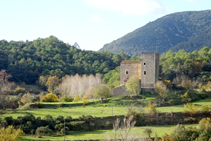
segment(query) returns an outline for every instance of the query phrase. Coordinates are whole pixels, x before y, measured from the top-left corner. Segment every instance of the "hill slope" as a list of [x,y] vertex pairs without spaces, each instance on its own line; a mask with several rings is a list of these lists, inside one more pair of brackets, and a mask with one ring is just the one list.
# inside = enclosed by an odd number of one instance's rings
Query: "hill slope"
[[12,41],[8,42],[5,40],[0,40],[0,69],[6,69],[8,74],[12,74],[13,78],[12,77],[13,81],[18,82],[24,82],[27,84],[34,84],[38,79],[40,75],[55,75],[61,78],[67,74],[70,75],[74,75],[77,73],[81,75],[84,74],[94,74],[99,73],[104,74],[118,66],[122,60],[131,59],[127,54],[122,53],[118,55],[106,51],[102,51],[98,52],[81,50],[75,47],[65,43],[54,36],[49,36],[51,37],[45,39],[39,38],[35,40],[31,41]]
[[211,41],[209,38],[211,35],[211,10],[204,11],[195,11],[183,12],[175,13],[167,15],[145,25],[145,26],[141,27],[130,33],[116,40],[115,40],[108,44],[105,44],[101,50],[105,50],[109,51],[113,53],[117,53],[121,52],[127,53],[130,55],[139,55],[143,52],[155,52],[157,47],[157,52],[162,53],[172,49],[173,51],[177,51],[181,49],[184,49],[189,52],[199,49],[205,46],[211,47]]

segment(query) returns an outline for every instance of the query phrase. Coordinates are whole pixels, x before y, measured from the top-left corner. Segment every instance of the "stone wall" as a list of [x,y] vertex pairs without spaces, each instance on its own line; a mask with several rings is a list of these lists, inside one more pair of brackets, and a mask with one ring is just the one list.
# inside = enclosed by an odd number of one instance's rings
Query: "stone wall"
[[134,76],[134,75],[139,77],[140,80],[141,78],[141,61],[122,61],[120,65],[120,84],[125,84],[124,80],[128,79],[133,76]]
[[159,72],[159,54],[157,53],[148,53],[142,52],[141,57],[142,61],[141,62],[141,78],[142,84],[141,88],[154,88],[155,86],[156,81],[157,83]]
[[133,94],[133,92],[125,90],[128,89],[124,86],[126,85],[123,85],[113,88],[112,92],[112,96],[115,96],[113,97],[118,96],[123,96]]

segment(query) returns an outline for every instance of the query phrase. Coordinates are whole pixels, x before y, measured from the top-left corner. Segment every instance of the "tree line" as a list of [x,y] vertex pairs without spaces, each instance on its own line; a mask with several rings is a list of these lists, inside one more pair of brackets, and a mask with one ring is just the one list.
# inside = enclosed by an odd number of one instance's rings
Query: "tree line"
[[56,76],[60,78],[66,75],[75,75],[77,72],[79,75],[88,74],[86,75],[99,73],[104,74],[118,66],[122,60],[137,59],[135,56],[131,57],[123,53],[117,54],[113,54],[109,52],[105,51],[101,51],[97,52],[93,51],[87,51],[79,49],[78,44],[70,45],[64,42],[53,36],[49,36],[51,37],[45,39],[39,38],[35,40],[31,41],[11,41],[9,42],[5,40],[0,40],[0,70],[3,69],[7,70],[7,72],[13,76],[10,80],[17,82],[24,82],[27,84],[34,84],[38,80],[39,76],[44,75],[52,75]]

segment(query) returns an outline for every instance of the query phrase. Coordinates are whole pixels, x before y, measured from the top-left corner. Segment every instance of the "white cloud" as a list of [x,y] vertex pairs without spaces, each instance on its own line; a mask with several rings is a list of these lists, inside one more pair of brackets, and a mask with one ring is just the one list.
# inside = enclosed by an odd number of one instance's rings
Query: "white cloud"
[[108,9],[121,12],[125,14],[138,15],[144,15],[153,13],[155,14],[166,13],[167,11],[166,9],[159,0],[86,0],[85,2],[89,5],[100,8],[107,9]]
[[90,20],[94,22],[100,22],[102,20],[99,16],[95,15],[93,16],[92,16]]

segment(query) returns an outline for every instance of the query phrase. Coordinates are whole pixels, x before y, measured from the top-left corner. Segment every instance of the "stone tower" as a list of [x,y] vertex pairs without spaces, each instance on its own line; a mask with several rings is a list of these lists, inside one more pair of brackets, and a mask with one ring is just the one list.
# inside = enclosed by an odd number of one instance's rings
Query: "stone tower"
[[142,52],[141,57],[141,87],[143,90],[146,89],[154,89],[155,87],[156,82],[158,81],[159,71],[159,55],[158,53],[154,53]]
[[140,80],[141,78],[141,61],[122,61],[120,65],[120,84],[125,84],[129,78],[135,75],[139,77]]

